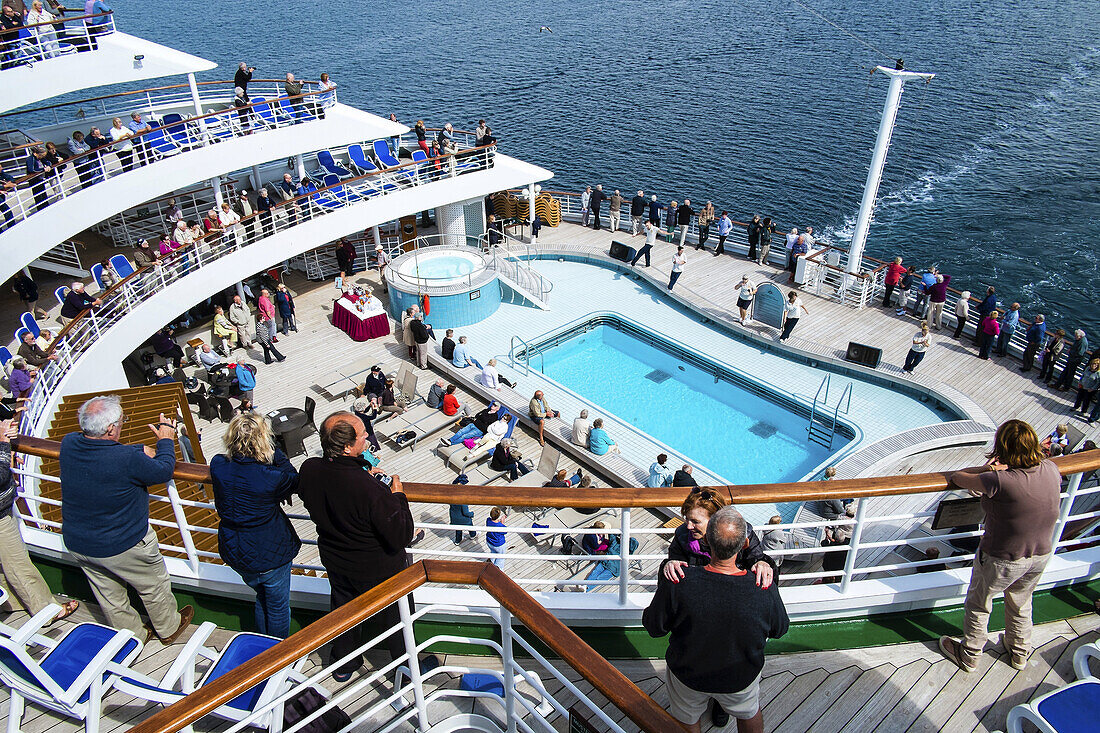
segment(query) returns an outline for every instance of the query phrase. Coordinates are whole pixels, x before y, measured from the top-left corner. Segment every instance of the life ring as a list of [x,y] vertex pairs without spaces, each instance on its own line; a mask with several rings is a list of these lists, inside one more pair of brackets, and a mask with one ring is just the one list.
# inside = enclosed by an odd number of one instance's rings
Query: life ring
[[421,304],[422,310],[425,316],[430,315],[430,298],[428,294],[423,294],[421,297],[422,302]]

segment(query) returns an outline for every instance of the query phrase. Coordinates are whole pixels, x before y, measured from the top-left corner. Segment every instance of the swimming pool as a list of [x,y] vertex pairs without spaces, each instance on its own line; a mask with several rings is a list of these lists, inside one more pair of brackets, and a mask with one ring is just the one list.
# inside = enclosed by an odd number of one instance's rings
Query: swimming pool
[[624,321],[604,316],[532,346],[533,365],[555,381],[615,417],[649,435],[730,484],[766,483],[798,480],[846,447],[855,434],[843,425],[830,449],[807,440],[808,415],[800,414],[791,403],[759,383],[748,381],[695,353],[686,358],[682,348],[651,334],[643,339],[624,327]]

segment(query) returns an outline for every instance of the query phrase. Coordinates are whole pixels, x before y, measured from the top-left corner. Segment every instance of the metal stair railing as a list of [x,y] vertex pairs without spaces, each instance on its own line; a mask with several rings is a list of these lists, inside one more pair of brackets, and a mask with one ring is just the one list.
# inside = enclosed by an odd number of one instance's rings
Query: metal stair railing
[[[548,305],[553,283],[527,263],[539,257],[537,247],[509,235],[496,232],[501,238],[500,242],[492,244],[488,242],[489,232],[478,237],[481,250],[492,258],[490,266],[511,279],[540,300],[543,305]],[[518,247],[523,247],[523,252],[517,251]]]

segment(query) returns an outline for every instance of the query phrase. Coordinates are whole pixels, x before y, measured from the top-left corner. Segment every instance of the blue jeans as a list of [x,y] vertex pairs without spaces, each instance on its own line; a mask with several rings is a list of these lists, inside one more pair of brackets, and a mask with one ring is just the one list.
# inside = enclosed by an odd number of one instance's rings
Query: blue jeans
[[459,429],[450,440],[450,445],[456,445],[468,438],[475,439],[482,437],[483,433],[472,423],[460,429]]
[[260,633],[285,639],[289,635],[290,625],[290,610],[289,603],[290,595],[291,563],[260,573],[240,573],[245,583],[256,591],[255,613],[256,630]]
[[[506,552],[506,545],[504,544],[498,546],[489,545],[489,551],[494,554],[503,556]],[[498,567],[504,567],[504,560],[502,556],[498,558],[493,558],[492,563]]]

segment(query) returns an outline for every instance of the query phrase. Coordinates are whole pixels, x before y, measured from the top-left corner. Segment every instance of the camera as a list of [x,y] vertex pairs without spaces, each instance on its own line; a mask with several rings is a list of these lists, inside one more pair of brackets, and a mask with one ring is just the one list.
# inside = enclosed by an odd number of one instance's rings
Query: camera
[[375,476],[378,481],[387,487],[391,485],[392,481],[391,477],[387,474],[383,473],[376,473]]

